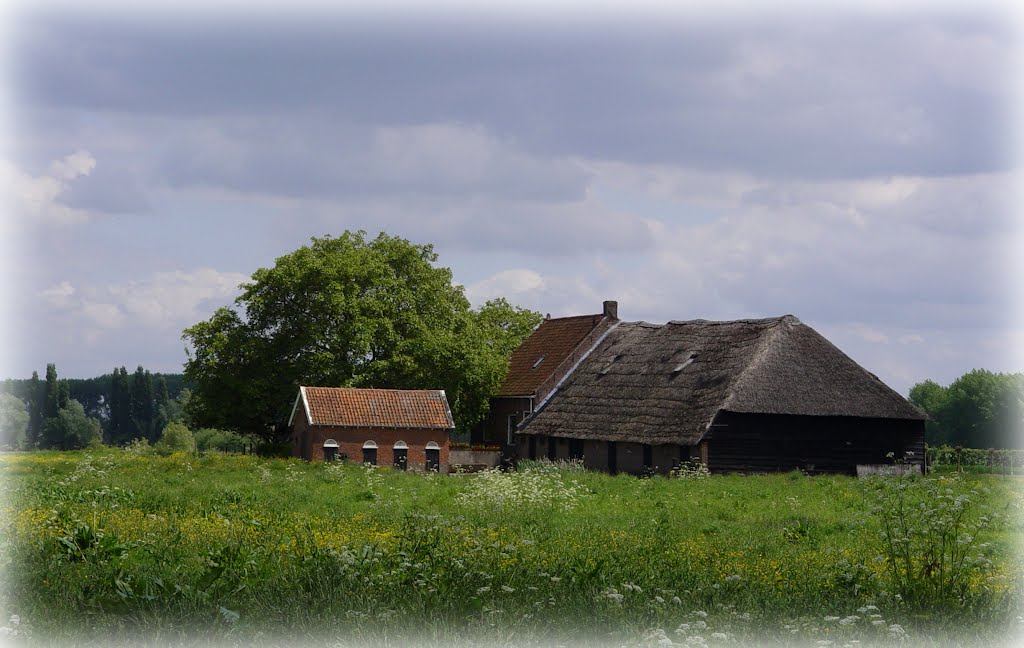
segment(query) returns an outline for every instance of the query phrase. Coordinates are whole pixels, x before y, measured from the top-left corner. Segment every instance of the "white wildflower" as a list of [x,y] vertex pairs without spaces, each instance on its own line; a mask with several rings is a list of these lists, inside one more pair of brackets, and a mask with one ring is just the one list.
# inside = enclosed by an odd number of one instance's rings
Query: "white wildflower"
[[502,585],[501,588],[503,592],[510,593],[515,592],[515,589],[511,587],[506,585]]
[[655,600],[658,604],[662,604],[665,602],[663,598],[660,596],[655,596]]
[[724,641],[730,639],[730,634],[720,632],[716,632],[711,635],[712,639],[720,640]]
[[741,576],[738,574],[734,574],[729,576],[724,580],[728,583],[732,583],[737,582],[741,580]]
[[672,603],[676,605],[681,605],[682,601],[681,600],[678,596],[673,596],[671,600]]
[[687,637],[686,641],[686,645],[691,646],[706,646],[706,641],[702,636],[694,635]]
[[696,610],[692,612],[693,615],[702,618],[707,618],[708,615],[707,612],[700,610]]
[[871,624],[876,627],[886,626],[886,621],[877,619],[872,621],[871,620]]
[[890,637],[897,638],[906,638],[906,633],[904,629],[901,625],[897,624],[891,624],[888,629]]
[[841,617],[837,616],[825,616],[823,621],[830,622],[834,622],[840,620]]

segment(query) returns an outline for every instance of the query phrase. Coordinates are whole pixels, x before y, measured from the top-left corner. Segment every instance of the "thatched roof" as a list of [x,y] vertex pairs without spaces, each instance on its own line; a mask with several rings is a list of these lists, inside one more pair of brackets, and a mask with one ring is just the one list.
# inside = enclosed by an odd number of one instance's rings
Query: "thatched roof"
[[619,323],[519,430],[524,434],[556,435],[561,437],[653,443],[697,444],[719,411],[772,414],[925,420],[927,416],[791,314],[776,318],[718,322],[703,320],[673,321],[661,326],[643,322]]

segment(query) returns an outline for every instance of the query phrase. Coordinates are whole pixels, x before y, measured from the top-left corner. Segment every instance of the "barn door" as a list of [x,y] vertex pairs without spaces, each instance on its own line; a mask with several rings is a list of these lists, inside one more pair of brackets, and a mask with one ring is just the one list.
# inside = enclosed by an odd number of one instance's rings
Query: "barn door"
[[364,443],[362,450],[364,464],[375,465],[377,464],[377,444],[373,441],[368,441]]
[[607,441],[608,465],[608,469],[611,474],[617,474],[617,455],[616,442],[612,441]]
[[403,441],[397,441],[393,447],[393,465],[400,470],[407,470],[408,454],[408,445]]
[[425,467],[427,471],[438,472],[440,468],[440,448],[436,442],[429,442],[425,449],[425,456],[426,458]]

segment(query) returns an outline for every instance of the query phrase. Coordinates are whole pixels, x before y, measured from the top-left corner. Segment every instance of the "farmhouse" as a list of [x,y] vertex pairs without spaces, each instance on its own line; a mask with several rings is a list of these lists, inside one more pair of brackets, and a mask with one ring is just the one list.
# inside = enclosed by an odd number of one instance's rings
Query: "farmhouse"
[[344,388],[301,386],[289,420],[293,456],[309,460],[350,459],[376,465],[390,465],[404,469],[448,472],[449,436],[455,426],[444,390],[408,390]]
[[535,404],[548,396],[558,383],[609,328],[617,321],[617,301],[604,301],[601,313],[596,314],[556,318],[547,317],[510,357],[510,368],[495,397],[490,400],[490,413],[485,422],[471,433],[471,443],[500,445],[506,457],[514,455],[516,448],[515,428],[533,411]]
[[588,350],[562,383],[536,404],[535,412],[517,427],[518,457],[582,458],[586,467],[613,472],[664,472],[689,458],[705,463],[712,472],[772,472],[799,469],[812,473],[854,473],[858,465],[888,464],[890,451],[898,457],[913,451],[912,462],[922,463],[926,415],[793,315],[772,318],[731,321],[672,321],[661,326],[644,322],[617,322]]

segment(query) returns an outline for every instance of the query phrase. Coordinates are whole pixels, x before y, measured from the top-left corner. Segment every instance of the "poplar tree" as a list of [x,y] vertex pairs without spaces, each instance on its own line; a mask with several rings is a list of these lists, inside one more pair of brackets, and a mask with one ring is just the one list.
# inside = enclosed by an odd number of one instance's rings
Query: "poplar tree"
[[152,375],[140,365],[136,370],[132,378],[131,389],[130,414],[138,434],[152,442],[156,440],[153,429],[154,425],[154,407]]
[[46,370],[46,380],[44,388],[44,405],[43,414],[46,419],[53,418],[57,416],[59,410],[58,377],[54,363],[48,363]]
[[26,435],[26,440],[28,448],[34,448],[38,446],[42,433],[43,427],[45,398],[42,390],[43,388],[37,372],[33,371],[28,390],[28,403],[29,423]]

